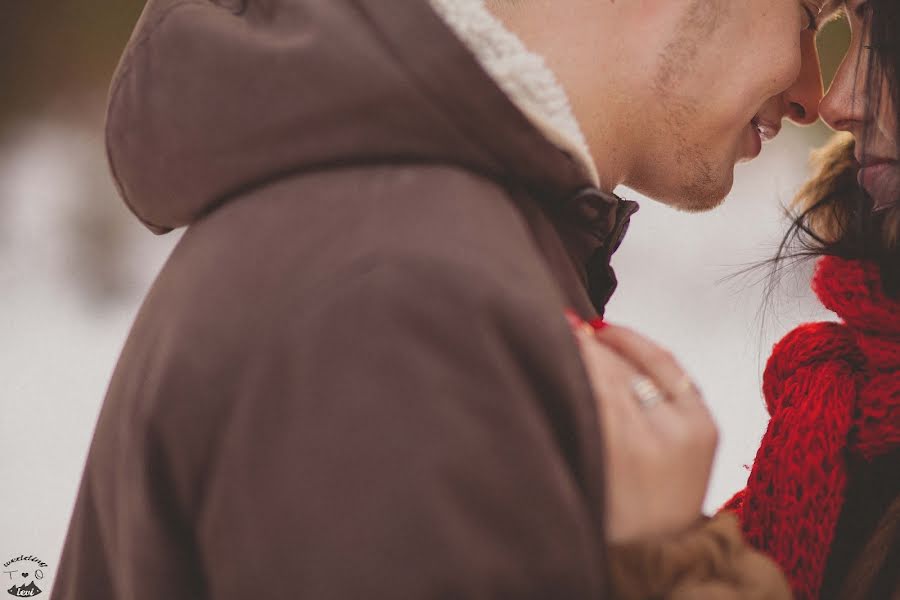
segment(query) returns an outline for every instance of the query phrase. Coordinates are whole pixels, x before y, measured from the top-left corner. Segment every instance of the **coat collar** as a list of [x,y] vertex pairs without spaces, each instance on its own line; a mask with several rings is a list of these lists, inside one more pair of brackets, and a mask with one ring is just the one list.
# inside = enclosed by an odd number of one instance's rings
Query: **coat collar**
[[[384,41],[394,47],[394,53],[430,96],[475,137],[485,149],[498,158],[511,184],[524,186],[532,193],[547,199],[545,208],[554,216],[569,253],[587,286],[591,303],[601,315],[618,282],[609,261],[619,246],[639,205],[598,189],[595,169],[584,168],[585,161],[590,161],[589,153],[569,153],[558,143],[560,135],[547,134],[547,118],[537,119],[544,124],[535,124],[534,109],[531,117],[513,99],[521,95],[507,93],[462,40],[453,32],[442,17],[425,3],[415,0],[396,0],[388,11],[380,0],[354,0],[384,34]],[[470,87],[475,82],[478,93],[449,96],[446,92],[449,88],[467,82]],[[498,114],[507,115],[508,119],[496,120]],[[433,40],[428,44],[422,44],[422,39]]]

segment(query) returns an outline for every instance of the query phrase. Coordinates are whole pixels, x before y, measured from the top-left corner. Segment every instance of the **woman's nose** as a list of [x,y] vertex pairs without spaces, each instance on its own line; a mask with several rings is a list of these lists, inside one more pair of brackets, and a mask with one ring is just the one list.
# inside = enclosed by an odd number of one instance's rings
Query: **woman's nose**
[[863,89],[856,80],[859,72],[858,54],[852,47],[839,67],[828,91],[819,106],[819,111],[824,121],[833,129],[843,131],[851,131],[855,124],[861,123],[864,118],[863,111],[865,103],[861,93]]

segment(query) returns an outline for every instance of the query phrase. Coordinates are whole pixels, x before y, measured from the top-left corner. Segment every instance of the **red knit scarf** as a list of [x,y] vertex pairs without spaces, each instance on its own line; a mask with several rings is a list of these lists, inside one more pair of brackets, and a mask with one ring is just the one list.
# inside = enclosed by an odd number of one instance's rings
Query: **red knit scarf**
[[842,323],[814,323],[800,326],[776,344],[764,374],[763,391],[771,419],[754,462],[746,488],[733,497],[723,508],[738,513],[749,542],[775,559],[785,571],[799,600],[818,598],[832,541],[845,497],[848,475],[845,456],[852,454],[870,460],[900,447],[900,303],[884,295],[878,268],[870,263],[827,257],[819,260],[812,286],[821,301],[841,318]]

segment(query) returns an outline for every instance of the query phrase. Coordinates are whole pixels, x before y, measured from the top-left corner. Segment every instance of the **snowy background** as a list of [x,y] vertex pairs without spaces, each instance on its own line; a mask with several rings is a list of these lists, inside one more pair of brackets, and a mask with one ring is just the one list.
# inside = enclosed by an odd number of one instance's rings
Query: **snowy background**
[[[178,232],[157,238],[138,224],[117,197],[108,174],[102,142],[102,119],[106,83],[137,12],[133,10],[114,24],[119,32],[87,89],[67,90],[45,101],[0,117],[0,472],[0,563],[24,553],[37,555],[55,570],[95,422],[114,365],[141,299],[179,236]],[[774,341],[800,322],[831,317],[821,311],[808,289],[809,269],[792,271],[764,322],[759,317],[764,287],[751,284],[764,273],[723,283],[719,280],[772,255],[785,227],[781,210],[807,174],[808,152],[828,137],[820,125],[802,130],[788,126],[753,164],[738,166],[734,191],[722,208],[705,215],[682,214],[625,191],[623,195],[641,202],[642,208],[614,261],[621,283],[607,315],[611,321],[632,326],[672,349],[700,384],[720,425],[721,443],[706,507],[712,511],[743,485],[767,418],[759,389],[762,365]],[[9,75],[11,64],[0,62],[0,75]]]

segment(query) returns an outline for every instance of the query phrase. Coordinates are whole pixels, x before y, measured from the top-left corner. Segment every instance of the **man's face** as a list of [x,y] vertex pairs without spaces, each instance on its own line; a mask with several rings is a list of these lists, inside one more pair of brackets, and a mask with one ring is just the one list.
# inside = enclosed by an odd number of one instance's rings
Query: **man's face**
[[804,124],[815,122],[822,88],[814,30],[809,25],[822,8],[822,0],[690,0],[685,6],[656,62],[652,82],[659,102],[649,106],[644,149],[624,184],[683,210],[700,211],[717,207],[732,188],[734,164],[757,157],[762,143],[778,134],[784,116]]
[[804,124],[815,121],[822,88],[814,31],[809,27],[827,0],[622,0],[614,3],[595,0],[569,0],[565,11],[558,10],[562,3],[533,0],[528,6],[552,7],[525,32],[534,47],[543,52],[568,91],[574,111],[584,131],[605,184],[624,184],[646,195],[687,211],[708,210],[718,205],[732,188],[734,164],[758,155],[761,141],[775,137],[785,116]]

